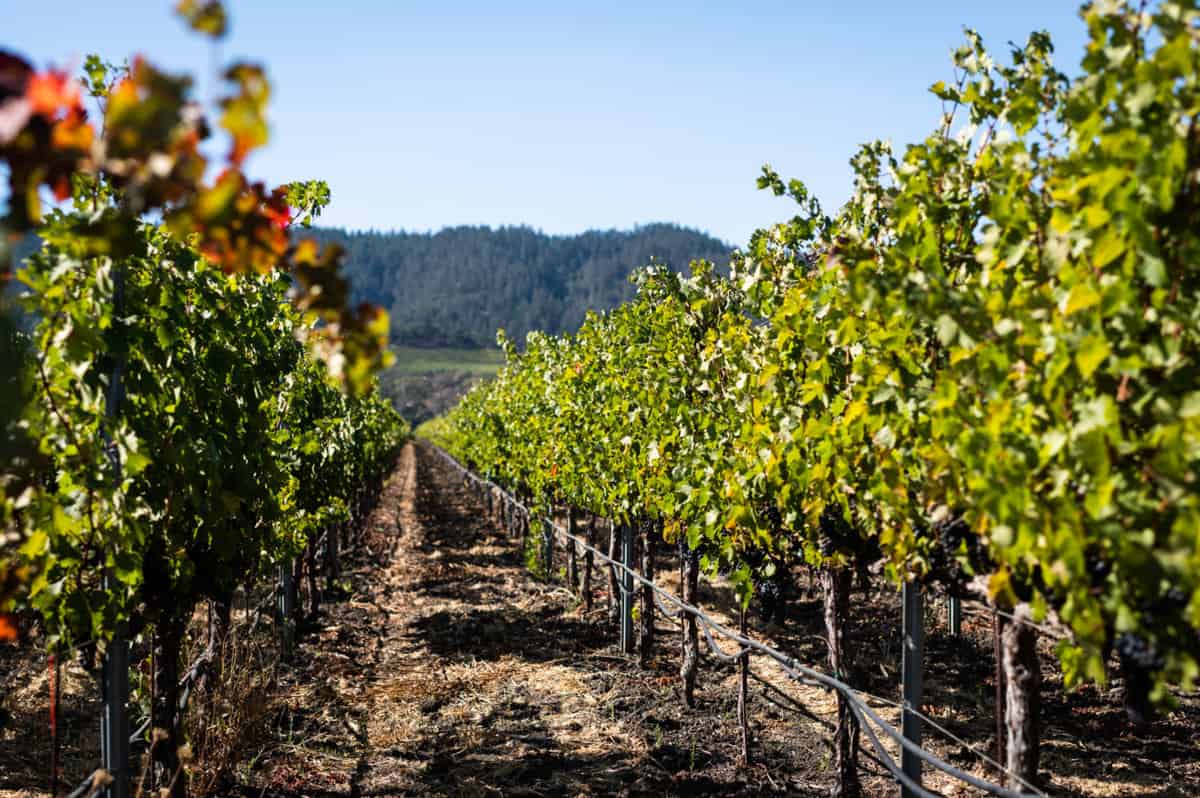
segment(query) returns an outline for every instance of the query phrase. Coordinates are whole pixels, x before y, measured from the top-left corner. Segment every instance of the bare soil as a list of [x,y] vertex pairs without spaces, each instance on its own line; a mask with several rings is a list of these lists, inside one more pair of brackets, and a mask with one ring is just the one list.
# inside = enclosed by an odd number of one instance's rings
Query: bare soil
[[[605,574],[594,572],[595,610],[586,616],[579,598],[562,584],[562,551],[549,583],[536,580],[525,567],[521,544],[498,529],[477,497],[433,450],[420,442],[407,446],[369,523],[367,544],[348,555],[345,592],[327,600],[292,661],[281,668],[252,732],[213,790],[216,794],[281,798],[408,795],[827,795],[832,785],[829,734],[836,705],[829,693],[793,683],[765,659],[753,659],[751,689],[752,764],[741,765],[736,709],[736,668],[706,655],[702,660],[695,710],[685,710],[680,695],[678,626],[659,618],[657,651],[646,668],[616,650],[616,632],[608,618]],[[1132,727],[1121,706],[1121,685],[1063,693],[1049,641],[1043,641],[1042,787],[1051,795],[1166,797],[1200,795],[1200,698],[1182,695],[1179,708],[1145,727]],[[941,606],[928,605],[925,712],[963,743],[926,729],[926,746],[953,764],[993,780],[997,775],[977,754],[994,746],[991,617],[968,615],[961,638],[946,635]],[[12,646],[0,649],[0,797],[45,795],[49,760],[44,656]],[[857,659],[852,679],[886,720],[898,723],[900,626],[898,597],[889,589],[854,592],[848,642]],[[752,624],[751,634],[819,668],[825,656],[819,597],[805,594],[803,577],[784,624]],[[67,776],[83,776],[95,758],[93,682],[71,665],[63,705]],[[720,581],[701,584],[701,602],[729,626],[735,626],[734,597]],[[863,757],[861,771],[866,795],[896,795],[898,790],[878,765]],[[925,783],[950,797],[977,792],[927,771]],[[664,588],[678,591],[675,559],[664,553],[658,566]]]

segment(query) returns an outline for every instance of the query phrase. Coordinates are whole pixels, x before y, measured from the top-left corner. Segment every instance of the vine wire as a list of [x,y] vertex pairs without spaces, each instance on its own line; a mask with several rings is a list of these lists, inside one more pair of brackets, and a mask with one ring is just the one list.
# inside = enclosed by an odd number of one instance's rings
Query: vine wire
[[[867,697],[892,705],[896,703],[859,693],[839,679],[800,663],[787,654],[726,628],[698,608],[683,601],[617,560],[551,521],[551,527],[562,541],[574,543],[600,560],[632,577],[634,581],[650,589],[665,602],[678,608],[677,615],[687,614],[698,620],[712,654],[723,662],[735,662],[747,653],[756,653],[774,661],[789,677],[798,682],[834,691],[842,696],[866,735],[880,762],[895,781],[920,798],[936,798],[936,794],[924,788],[904,773],[876,734],[876,729],[934,769],[999,798],[1022,798],[1030,794],[1048,798],[1040,789],[963,742],[930,718],[912,707],[906,710],[981,757],[984,762],[999,770],[1028,791],[1023,793],[989,782],[950,764],[911,741],[876,713],[863,697]],[[439,447],[433,447],[443,459],[481,487],[497,491],[508,503],[530,516],[537,515],[504,488],[475,474]],[[734,654],[727,653],[716,644],[713,633],[739,646]]]

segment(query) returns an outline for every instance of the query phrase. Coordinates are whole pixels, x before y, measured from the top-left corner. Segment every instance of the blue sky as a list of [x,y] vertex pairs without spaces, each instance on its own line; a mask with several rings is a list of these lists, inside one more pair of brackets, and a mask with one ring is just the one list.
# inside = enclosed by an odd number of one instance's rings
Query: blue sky
[[859,141],[888,137],[898,144],[922,138],[937,122],[940,105],[925,88],[951,75],[949,51],[961,41],[964,24],[978,29],[998,56],[1034,29],[1048,29],[1056,42],[1056,61],[1070,73],[1082,54],[1085,32],[1074,1],[805,2],[432,2],[232,0],[232,33],[216,49],[185,31],[166,1],[42,2],[0,0],[7,8],[0,42],[39,63],[78,63],[91,51],[113,60],[141,52],[165,67],[199,73],[201,98],[213,97],[215,65],[246,56],[266,65],[274,85],[271,144],[248,164],[251,174],[271,182],[320,177],[330,182],[334,200],[322,222],[354,228],[429,230],[457,224],[526,224],[557,234],[667,220],[693,226],[740,245],[755,228],[790,216],[789,204],[754,189],[761,164],[769,161],[784,177],[799,177],[832,209],[847,198],[850,182],[848,159]]

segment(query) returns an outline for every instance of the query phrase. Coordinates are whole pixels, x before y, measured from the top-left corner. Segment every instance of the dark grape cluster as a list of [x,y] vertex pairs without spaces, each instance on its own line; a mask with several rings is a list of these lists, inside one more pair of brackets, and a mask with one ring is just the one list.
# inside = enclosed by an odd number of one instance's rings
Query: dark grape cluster
[[820,544],[822,556],[830,556],[837,551],[850,549],[857,538],[853,528],[839,508],[829,506],[822,512],[819,522]]
[[930,533],[935,540],[939,541],[943,547],[951,551],[956,551],[961,544],[973,536],[970,528],[961,515],[949,514],[931,524]]
[[1189,597],[1183,589],[1177,586],[1171,586],[1168,590],[1151,600],[1143,602],[1139,605],[1143,615],[1157,619],[1161,619],[1180,614],[1187,606],[1189,602]]
[[929,556],[932,578],[953,589],[960,588],[966,583],[968,576],[959,559],[965,553],[967,562],[975,573],[987,573],[992,567],[983,539],[971,529],[961,513],[951,513],[931,523],[922,536],[931,541]]
[[754,579],[754,586],[755,596],[759,602],[759,613],[762,620],[767,622],[784,620],[785,594],[786,586],[778,574],[768,578]]
[[1122,666],[1150,672],[1161,670],[1165,663],[1163,658],[1152,644],[1140,636],[1132,633],[1125,633],[1116,638],[1115,649],[1121,661]]
[[1085,563],[1090,584],[1094,588],[1101,587],[1105,582],[1112,571],[1112,562],[1103,556],[1094,546],[1085,553]]
[[1125,707],[1128,716],[1133,723],[1141,724],[1147,722],[1153,715],[1153,708],[1149,695],[1156,675],[1165,666],[1165,660],[1154,645],[1141,636],[1131,633],[1124,633],[1117,638],[1115,647],[1126,683]]
[[1011,584],[1014,592],[1020,601],[1027,602],[1032,600],[1035,592],[1039,593],[1044,596],[1049,603],[1056,608],[1061,607],[1064,599],[1054,591],[1050,590],[1045,580],[1043,570],[1040,563],[1035,563],[1031,568],[1015,568],[1011,576]]
[[745,563],[750,567],[753,589],[753,597],[758,601],[760,618],[766,622],[783,622],[785,618],[788,598],[794,591],[794,582],[790,566],[791,558],[787,552],[772,553],[761,549],[756,549],[746,553]]
[[644,535],[648,537],[655,537],[658,533],[660,522],[653,518],[646,516],[638,517],[636,524],[636,530],[639,535]]

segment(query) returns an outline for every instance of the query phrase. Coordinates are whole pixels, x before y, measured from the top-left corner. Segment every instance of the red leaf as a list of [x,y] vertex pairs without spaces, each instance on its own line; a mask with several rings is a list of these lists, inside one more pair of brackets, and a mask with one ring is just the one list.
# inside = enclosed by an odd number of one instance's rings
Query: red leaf
[[40,114],[50,119],[57,119],[61,112],[68,112],[82,110],[80,87],[66,72],[51,70],[43,73],[36,73],[29,78],[26,88],[26,97],[30,104],[34,113]]
[[18,631],[15,620],[15,616],[8,614],[0,614],[0,641],[15,641],[18,637]]

